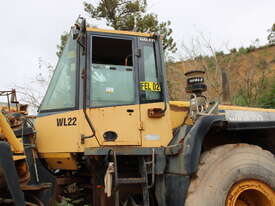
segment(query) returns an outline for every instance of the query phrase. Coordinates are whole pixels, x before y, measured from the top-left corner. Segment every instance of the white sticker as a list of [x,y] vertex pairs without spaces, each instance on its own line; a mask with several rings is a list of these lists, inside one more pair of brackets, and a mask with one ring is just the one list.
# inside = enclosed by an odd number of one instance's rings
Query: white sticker
[[152,141],[159,140],[160,140],[160,135],[154,134],[148,134],[150,135],[145,135],[145,139],[148,140]]
[[140,41],[149,42],[155,42],[155,39],[151,38],[148,38],[143,37],[139,38]]
[[226,110],[225,113],[226,119],[232,121],[266,121],[270,120],[270,117],[268,113],[266,112],[261,112],[249,111],[231,110]]
[[106,88],[105,92],[106,90],[106,93],[114,93],[114,88],[107,87],[109,88]]

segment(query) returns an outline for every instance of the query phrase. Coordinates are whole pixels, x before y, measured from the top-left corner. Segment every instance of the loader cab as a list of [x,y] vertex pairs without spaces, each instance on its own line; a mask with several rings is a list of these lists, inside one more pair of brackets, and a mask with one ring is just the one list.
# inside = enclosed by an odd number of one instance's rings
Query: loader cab
[[58,62],[54,74],[39,110],[40,113],[47,113],[55,111],[60,111],[73,110],[81,107],[79,93],[83,93],[79,90],[82,86],[79,77],[85,68],[89,74],[87,78],[88,84],[87,83],[89,107],[101,107],[147,103],[160,102],[164,101],[165,95],[163,74],[162,69],[161,51],[160,43],[152,36],[148,35],[140,37],[122,34],[104,33],[100,32],[96,29],[89,29],[97,32],[88,32],[88,43],[87,41],[88,51],[86,55],[83,54],[83,49],[78,45],[77,41],[70,37]]
[[[45,97],[40,107],[38,117],[42,117],[54,115],[58,116],[59,122],[57,126],[59,128],[65,125],[72,124],[70,130],[74,126],[78,126],[79,135],[75,138],[75,142],[79,140],[79,136],[84,137],[79,144],[91,146],[99,145],[113,146],[126,145],[147,146],[149,147],[167,145],[172,133],[169,112],[167,109],[167,101],[164,77],[162,50],[160,38],[154,35],[131,32],[103,30],[92,28],[87,28],[85,35],[85,45],[82,44],[70,37],[60,58]],[[78,112],[78,116],[74,122],[72,113]],[[60,119],[65,119],[63,123]]]

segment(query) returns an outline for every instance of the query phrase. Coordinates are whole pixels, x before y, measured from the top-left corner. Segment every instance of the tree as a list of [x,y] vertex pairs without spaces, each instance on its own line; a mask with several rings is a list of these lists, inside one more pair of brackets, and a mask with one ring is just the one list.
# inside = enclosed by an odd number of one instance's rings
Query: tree
[[89,15],[92,19],[101,20],[105,20],[106,24],[111,27],[117,30],[123,30],[141,32],[157,32],[162,35],[163,39],[163,46],[164,50],[172,52],[176,52],[176,44],[172,36],[171,21],[164,22],[160,22],[157,15],[153,13],[146,13],[147,4],[147,0],[99,0],[92,3],[84,2],[84,9]]
[[61,44],[57,45],[57,50],[56,54],[59,58],[61,56],[63,51],[65,47],[65,45],[68,39],[69,35],[69,34],[68,32],[64,32],[60,37],[60,43]]
[[[163,46],[164,51],[168,51],[173,53],[177,51],[176,44],[172,36],[173,31],[170,27],[172,23],[170,21],[164,22],[160,22],[157,15],[153,13],[146,13],[147,1],[145,0],[98,0],[97,2],[93,3],[84,2],[84,9],[92,19],[99,20],[105,20],[107,26],[109,26],[117,30],[123,30],[139,32],[148,33],[158,33],[162,36]],[[64,48],[69,35],[69,32],[64,32],[60,38],[60,44],[57,45],[57,56],[60,57]],[[89,26],[89,24],[86,25]]]
[[259,106],[266,108],[275,108],[275,78],[273,78],[273,79],[270,90],[269,90],[262,95],[259,101]]
[[275,46],[275,23],[274,23],[271,29],[268,30],[269,34],[267,38],[269,43],[269,44],[273,45],[274,44]]

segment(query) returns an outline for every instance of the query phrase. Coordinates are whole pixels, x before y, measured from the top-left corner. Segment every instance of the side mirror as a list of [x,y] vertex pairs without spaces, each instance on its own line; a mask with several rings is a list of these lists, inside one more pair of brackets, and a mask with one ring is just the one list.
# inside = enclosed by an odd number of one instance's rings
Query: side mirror
[[71,30],[71,34],[73,39],[78,41],[79,44],[84,48],[85,48],[86,34],[86,22],[85,18],[79,17],[76,22],[74,26],[72,26]]
[[77,27],[77,25],[75,25],[71,27],[71,33],[73,40],[79,39],[78,38],[80,31]]

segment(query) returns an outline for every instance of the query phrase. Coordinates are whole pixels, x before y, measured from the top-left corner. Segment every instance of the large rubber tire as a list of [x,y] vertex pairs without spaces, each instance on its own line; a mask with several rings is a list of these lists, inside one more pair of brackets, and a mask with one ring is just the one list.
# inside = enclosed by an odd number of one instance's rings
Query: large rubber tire
[[201,158],[197,174],[192,178],[186,201],[185,206],[222,206],[226,205],[227,196],[234,184],[242,180],[255,179],[265,183],[275,190],[275,160],[274,155],[269,152],[264,150],[257,146],[245,144],[232,144],[228,145],[219,146],[204,153]]

